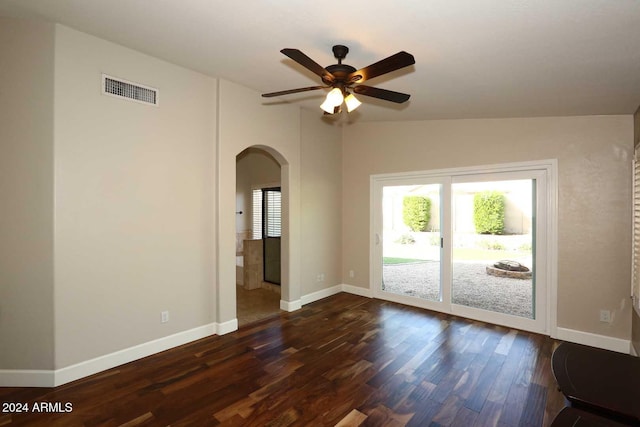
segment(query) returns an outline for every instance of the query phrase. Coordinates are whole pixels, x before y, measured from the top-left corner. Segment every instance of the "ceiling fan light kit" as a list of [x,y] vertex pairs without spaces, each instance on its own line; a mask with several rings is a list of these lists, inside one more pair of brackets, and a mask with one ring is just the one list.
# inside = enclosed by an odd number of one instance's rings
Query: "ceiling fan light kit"
[[361,103],[353,94],[349,94],[345,97],[344,101],[347,107],[347,112],[351,112],[357,108],[361,105]]
[[336,87],[329,91],[325,100],[320,106],[326,113],[333,114],[335,107],[339,107],[343,103],[344,97],[341,89]]
[[334,45],[332,50],[339,63],[322,67],[298,49],[281,49],[282,53],[320,77],[325,86],[315,86],[268,93],[261,95],[265,97],[273,97],[314,90],[331,88],[320,108],[324,110],[326,114],[340,113],[342,102],[346,104],[348,113],[354,110],[362,104],[352,92],[363,95],[397,103],[403,103],[409,99],[411,95],[359,84],[365,81],[396,70],[415,64],[415,59],[411,54],[402,51],[359,70],[352,66],[341,63],[349,51],[348,47],[341,45]]

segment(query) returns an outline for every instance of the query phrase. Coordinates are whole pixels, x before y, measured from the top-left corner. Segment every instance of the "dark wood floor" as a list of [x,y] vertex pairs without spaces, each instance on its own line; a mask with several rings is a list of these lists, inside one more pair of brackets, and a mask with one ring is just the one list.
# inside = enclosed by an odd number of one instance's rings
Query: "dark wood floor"
[[177,426],[295,426],[547,426],[564,404],[564,399],[557,390],[550,369],[550,358],[555,342],[547,337],[480,323],[392,303],[345,294],[339,294],[304,307],[300,310],[243,327],[235,333],[203,339],[54,389],[0,388],[0,402],[35,402],[72,403],[72,412],[56,414],[0,414],[0,425],[19,426],[136,426],[140,425]]

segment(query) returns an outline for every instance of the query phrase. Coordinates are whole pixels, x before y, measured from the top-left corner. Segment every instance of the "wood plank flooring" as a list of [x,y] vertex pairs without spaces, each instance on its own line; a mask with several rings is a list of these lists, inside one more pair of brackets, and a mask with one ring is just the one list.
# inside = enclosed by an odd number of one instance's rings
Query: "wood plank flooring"
[[18,388],[0,388],[0,402],[27,403],[31,409],[35,403],[72,404],[72,412],[54,413],[0,414],[0,426],[342,426],[547,426],[564,405],[564,398],[557,390],[550,369],[550,356],[556,343],[550,338],[382,301],[342,293],[306,306],[293,313],[286,313],[243,327],[231,334],[211,337],[136,361],[54,389]]

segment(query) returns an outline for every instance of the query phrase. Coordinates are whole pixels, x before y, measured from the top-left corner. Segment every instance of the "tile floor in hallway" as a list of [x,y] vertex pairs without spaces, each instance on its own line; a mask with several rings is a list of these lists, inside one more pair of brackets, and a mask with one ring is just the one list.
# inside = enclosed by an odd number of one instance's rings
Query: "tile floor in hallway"
[[260,288],[252,290],[247,290],[240,286],[236,286],[237,308],[237,317],[239,326],[243,326],[263,319],[280,314],[280,294],[271,290]]

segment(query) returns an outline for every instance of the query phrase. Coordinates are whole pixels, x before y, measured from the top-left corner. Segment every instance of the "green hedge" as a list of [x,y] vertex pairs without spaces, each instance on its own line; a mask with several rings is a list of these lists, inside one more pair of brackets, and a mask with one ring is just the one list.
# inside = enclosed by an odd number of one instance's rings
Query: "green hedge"
[[474,222],[476,233],[483,234],[503,234],[504,230],[504,215],[505,201],[504,194],[498,191],[487,191],[474,194]]
[[419,232],[426,231],[430,220],[431,212],[431,201],[428,197],[420,196],[407,196],[403,198],[403,220],[405,225],[409,226],[412,231],[417,231]]

